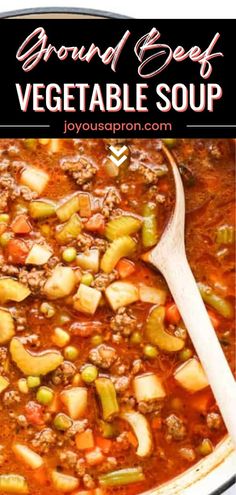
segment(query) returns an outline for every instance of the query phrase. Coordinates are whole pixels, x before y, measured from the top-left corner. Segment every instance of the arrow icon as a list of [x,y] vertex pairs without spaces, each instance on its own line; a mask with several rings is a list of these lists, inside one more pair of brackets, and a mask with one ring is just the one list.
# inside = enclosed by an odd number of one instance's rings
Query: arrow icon
[[127,146],[123,145],[122,147],[118,149],[111,145],[112,146],[109,146],[110,151],[116,156],[110,155],[108,157],[115,165],[119,167],[127,158],[127,155],[123,154],[128,150]]

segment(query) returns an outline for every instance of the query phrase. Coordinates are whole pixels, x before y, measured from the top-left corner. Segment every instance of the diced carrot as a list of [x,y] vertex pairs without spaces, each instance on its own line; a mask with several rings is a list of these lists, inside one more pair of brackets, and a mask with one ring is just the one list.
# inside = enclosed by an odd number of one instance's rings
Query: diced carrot
[[0,235],[1,235],[6,231],[7,227],[8,226],[4,223],[1,223],[0,226]]
[[27,216],[23,214],[16,216],[16,218],[12,221],[11,226],[12,231],[17,234],[25,234],[29,233],[32,229],[31,225]]
[[156,417],[152,419],[151,424],[152,428],[157,430],[161,429],[162,423],[162,422],[161,418],[157,417]]
[[93,433],[91,429],[87,429],[83,432],[79,433],[78,432],[75,437],[76,447],[80,450],[94,449],[94,440]]
[[104,438],[100,436],[96,438],[96,445],[106,454],[111,450],[112,444],[112,440]]
[[137,448],[138,442],[136,437],[133,432],[129,431],[128,433],[127,431],[127,437],[129,441],[129,442],[133,447]]
[[85,223],[85,225],[84,226],[86,230],[94,232],[97,232],[101,234],[104,232],[105,226],[105,221],[104,216],[99,213],[98,213],[94,215]]
[[6,247],[6,251],[7,257],[9,262],[15,264],[24,264],[25,261],[28,254],[29,250],[25,242],[19,239],[11,239],[8,243]]
[[85,454],[85,458],[87,462],[90,466],[95,466],[103,462],[104,460],[104,456],[100,448],[98,447],[96,447],[96,448],[90,451]]
[[61,404],[60,398],[58,394],[54,394],[53,398],[49,405],[47,407],[47,411],[51,413],[55,413],[59,411]]
[[212,324],[215,330],[217,330],[220,324],[220,320],[219,319],[216,315],[212,310],[208,310],[208,314],[210,318]]
[[211,395],[207,392],[204,391],[204,392],[198,394],[192,397],[191,398],[191,407],[197,411],[201,413],[206,413],[210,405],[211,399]]
[[79,208],[80,216],[89,218],[91,215],[91,204],[90,197],[88,193],[80,193],[79,196]]
[[134,273],[135,269],[135,264],[131,261],[125,258],[123,258],[117,263],[116,268],[121,278],[125,278]]
[[32,474],[35,480],[36,481],[41,485],[45,485],[48,481],[48,476],[46,471],[45,466],[42,466],[36,469],[32,470]]
[[165,316],[167,321],[171,324],[176,325],[180,322],[181,316],[175,303],[170,303],[166,305],[166,311]]

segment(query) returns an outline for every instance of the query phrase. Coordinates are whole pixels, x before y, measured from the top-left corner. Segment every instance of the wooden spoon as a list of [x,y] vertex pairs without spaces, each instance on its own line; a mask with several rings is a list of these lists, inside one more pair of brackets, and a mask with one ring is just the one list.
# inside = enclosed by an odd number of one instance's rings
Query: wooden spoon
[[163,150],[172,168],[175,184],[176,193],[175,208],[167,226],[159,242],[152,250],[145,254],[144,259],[157,268],[163,275],[166,280],[172,295],[176,303],[189,334],[203,367],[229,433],[236,447],[236,416],[235,412],[236,404],[236,383],[230,369],[207,312],[188,262],[186,255],[184,238],[185,222],[185,199],[183,186],[179,170],[171,153],[163,144]]

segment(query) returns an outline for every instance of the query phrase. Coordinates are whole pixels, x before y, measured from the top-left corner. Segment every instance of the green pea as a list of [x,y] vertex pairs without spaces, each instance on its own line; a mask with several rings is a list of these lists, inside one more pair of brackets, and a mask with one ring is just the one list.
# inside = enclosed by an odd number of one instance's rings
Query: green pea
[[0,237],[0,243],[1,247],[5,247],[8,243],[13,237],[13,234],[10,232],[4,232]]
[[55,314],[55,309],[53,305],[47,302],[43,302],[40,307],[40,312],[43,313],[46,318],[52,318]]
[[36,396],[36,398],[39,403],[43,405],[47,405],[51,403],[53,399],[54,395],[54,394],[53,390],[48,387],[44,386],[41,386],[38,390]]
[[213,451],[213,447],[211,441],[207,438],[206,438],[202,440],[202,442],[198,448],[199,453],[203,456],[207,456],[208,455]]
[[182,361],[186,361],[192,357],[193,355],[193,351],[189,348],[185,348],[181,350],[178,354],[179,359]]
[[90,286],[94,279],[93,275],[90,273],[86,273],[82,275],[81,279],[81,283],[85,285]]
[[100,334],[96,334],[92,336],[90,340],[90,341],[93,346],[97,346],[101,344],[103,341],[103,339],[101,335]]
[[131,335],[130,339],[130,343],[136,345],[140,344],[142,341],[142,334],[138,331],[134,331]]
[[67,263],[73,262],[75,259],[77,254],[76,249],[72,247],[69,247],[65,249],[62,254],[62,259]]
[[177,139],[171,138],[164,138],[166,139],[162,139],[162,140],[166,146],[170,148],[174,147],[177,141]]
[[74,346],[66,346],[64,350],[64,356],[66,360],[75,361],[78,357],[79,353],[78,349]]
[[27,380],[27,384],[28,388],[35,388],[39,386],[41,382],[40,377],[36,376],[28,376],[26,380]]
[[144,355],[148,358],[153,359],[157,357],[158,353],[158,352],[157,348],[149,344],[148,344],[146,345],[145,345],[143,349]]
[[73,423],[70,417],[63,413],[58,413],[55,417],[53,423],[55,428],[62,431],[65,431],[71,427]]
[[95,365],[87,365],[81,372],[81,376],[82,380],[86,383],[92,383],[96,379],[98,375],[98,371]]
[[1,215],[0,213],[0,223],[7,223],[5,224],[9,223],[9,222],[10,217],[9,214],[2,213]]

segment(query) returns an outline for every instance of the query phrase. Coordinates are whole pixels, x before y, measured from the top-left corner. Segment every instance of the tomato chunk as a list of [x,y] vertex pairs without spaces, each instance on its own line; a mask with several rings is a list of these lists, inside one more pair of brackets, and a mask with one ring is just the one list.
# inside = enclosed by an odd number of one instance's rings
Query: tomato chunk
[[31,225],[27,216],[23,214],[17,216],[16,217],[11,224],[11,228],[15,234],[25,234],[29,233],[32,229]]
[[29,251],[29,250],[26,244],[23,240],[17,239],[11,239],[8,243],[6,247],[6,252],[7,258],[10,263],[17,264],[24,264]]

